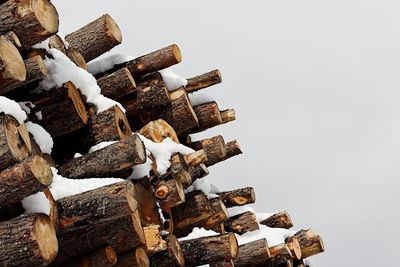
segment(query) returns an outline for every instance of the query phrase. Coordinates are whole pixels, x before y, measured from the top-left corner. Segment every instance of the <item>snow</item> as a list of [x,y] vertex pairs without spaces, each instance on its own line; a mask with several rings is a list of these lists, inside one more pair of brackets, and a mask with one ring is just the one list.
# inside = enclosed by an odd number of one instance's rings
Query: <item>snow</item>
[[145,178],[143,177],[149,176],[149,174],[152,169],[153,162],[149,156],[149,152],[147,150],[146,153],[147,155],[146,162],[132,167],[132,172],[128,179],[131,180]]
[[202,228],[195,227],[190,234],[177,240],[182,241],[194,239],[202,237],[205,237],[218,235],[220,234],[212,230],[209,230]]
[[33,49],[43,49],[48,50],[49,48],[49,43],[50,39],[48,38],[43,41],[39,43],[32,46]]
[[241,245],[247,243],[264,238],[266,238],[268,243],[269,248],[270,247],[275,246],[280,244],[285,243],[285,239],[293,235],[296,232],[281,228],[271,228],[260,224],[259,227],[260,229],[255,231],[247,232],[241,235],[235,234],[236,237],[238,241],[238,244]]
[[188,82],[186,79],[178,75],[168,68],[159,71],[166,86],[168,90],[172,91],[179,88],[183,86],[186,86]]
[[197,180],[193,182],[193,184],[186,189],[185,188],[185,193],[187,193],[196,190],[200,190],[206,195],[208,199],[212,199],[217,197],[219,196],[213,193],[212,192],[212,185],[209,183],[207,178],[205,176],[204,178],[198,179]]
[[13,100],[7,98],[3,96],[0,96],[0,113],[4,113],[12,116],[21,124],[27,119],[27,115],[26,114],[18,103]]
[[189,98],[191,102],[192,105],[194,106],[198,105],[215,101],[212,97],[204,93],[200,92],[194,92],[196,93],[189,94]]
[[[125,180],[117,178],[99,178],[77,179],[71,179],[65,178],[58,174],[58,169],[52,168],[53,175],[53,179],[52,183],[49,188],[53,196],[56,201],[60,199],[65,197],[74,195],[98,188],[104,186],[115,183],[120,182]],[[43,192],[39,192],[23,199],[22,204],[25,210],[25,213],[32,213],[39,212],[49,214],[49,209],[50,207],[48,201]]]
[[28,131],[32,134],[34,139],[40,148],[43,153],[51,154],[54,143],[52,138],[50,134],[41,126],[39,124],[33,123],[29,121],[25,124],[27,128]]
[[53,88],[62,86],[64,83],[69,81],[73,83],[86,98],[87,102],[95,105],[97,113],[103,111],[117,104],[125,113],[125,110],[121,104],[102,95],[100,87],[98,86],[95,78],[90,73],[83,69],[78,67],[65,55],[57,49],[48,49],[47,52],[54,58],[46,58],[44,61],[48,71],[48,75],[44,77],[40,84],[45,90],[49,90]]
[[24,102],[18,102],[18,103],[22,109],[26,114],[30,114],[31,113],[31,109],[35,107],[36,106],[32,103],[28,101]]
[[117,142],[118,141],[104,141],[106,142],[102,142],[96,145],[91,147],[88,152],[89,153],[99,150],[108,146]]
[[38,120],[42,120],[43,119],[42,112],[40,111],[36,112],[35,111],[35,116],[36,116]]
[[116,65],[135,59],[132,56],[120,54],[113,54],[106,57],[100,59],[94,60],[89,63],[88,64],[88,71],[92,74],[94,75],[105,72],[111,69]]

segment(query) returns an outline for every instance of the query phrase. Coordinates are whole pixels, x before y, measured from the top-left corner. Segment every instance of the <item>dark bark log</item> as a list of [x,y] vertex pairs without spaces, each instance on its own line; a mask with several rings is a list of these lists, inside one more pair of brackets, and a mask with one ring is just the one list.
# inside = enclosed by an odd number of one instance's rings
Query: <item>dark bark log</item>
[[260,224],[262,224],[272,228],[280,228],[291,229],[289,228],[293,227],[293,223],[289,215],[286,211],[284,211],[275,214],[269,217],[262,221],[260,221]]
[[173,127],[176,132],[178,136],[184,133],[197,126],[199,121],[193,109],[189,99],[185,90],[183,89],[179,89],[170,93],[171,101],[171,105],[167,108],[162,116],[164,120]]
[[293,258],[293,256],[290,250],[286,244],[281,244],[269,248],[271,255],[271,260],[268,266],[274,266],[285,263]]
[[189,168],[187,165],[183,155],[179,153],[174,153],[171,157],[170,161],[171,163],[170,167],[167,171],[166,175],[160,176],[161,179],[169,178],[169,176],[171,176],[180,181],[180,183],[184,186],[188,186],[192,184],[192,180],[189,172]]
[[209,263],[215,261],[227,261],[236,258],[238,254],[238,246],[236,238],[233,233],[227,233],[229,234],[215,236],[203,237],[197,239],[193,239],[180,242],[182,250],[184,255],[185,261],[185,266],[196,266]]
[[234,140],[225,144],[226,150],[226,158],[224,159],[228,159],[235,156],[239,155],[243,153],[241,150],[240,145],[236,140]]
[[189,154],[188,154],[184,156],[186,163],[189,167],[194,167],[207,162],[208,160],[207,154],[205,150],[203,149],[201,149]]
[[18,49],[22,48],[21,47],[21,43],[17,35],[12,31],[8,32],[3,35],[2,35],[5,39],[9,41]]
[[233,267],[235,266],[233,260],[229,260],[231,261],[222,261],[212,262],[208,265],[211,267]]
[[234,261],[235,266],[241,266],[245,267],[256,266],[267,266],[267,264],[271,258],[271,254],[269,250],[267,240],[265,238],[247,243],[240,246],[239,247],[238,257]]
[[31,214],[29,215],[25,215],[0,223],[0,241],[1,245],[0,256],[0,261],[2,266],[46,266],[56,257],[58,249],[58,244],[54,228],[48,217],[43,214]]
[[121,97],[130,93],[134,93],[136,89],[136,85],[134,80],[131,74],[127,68],[122,68],[112,73],[97,79],[97,83],[101,89],[101,92],[103,95],[112,99],[117,99]]
[[301,230],[296,233],[293,237],[288,238],[287,242],[290,242],[295,236],[298,240],[300,245],[302,256],[304,258],[310,257],[310,256],[321,253],[325,251],[324,244],[320,236],[314,234],[311,229],[306,229],[308,230]]
[[186,266],[184,256],[182,250],[178,241],[174,235],[169,235],[167,242],[168,241],[167,249],[163,251],[161,251],[151,256],[150,261],[150,265],[154,267],[181,267]]
[[75,48],[78,52],[82,54],[83,58],[88,62],[96,58],[101,55],[110,50],[117,45],[121,43],[122,39],[122,35],[120,30],[118,26],[115,22],[110,15],[106,14],[93,21],[72,33],[68,34],[65,38],[68,43],[70,47]]
[[[52,137],[59,137],[68,134],[85,126],[87,122],[88,118],[84,103],[79,92],[71,82],[67,82],[62,87],[51,90],[43,95],[38,99],[31,102],[36,106],[32,109],[30,119],[44,127],[49,132]],[[41,113],[41,120],[37,119],[36,113]]]
[[179,143],[179,140],[175,131],[167,122],[162,119],[157,119],[159,120],[152,121],[148,123],[138,131],[138,133],[144,136],[152,141],[157,143],[161,143],[164,139],[168,137],[171,138],[174,142]]
[[220,111],[220,115],[222,120],[222,124],[223,124],[236,120],[235,110],[233,109],[228,109],[226,110]]
[[193,106],[193,109],[198,119],[198,126],[193,129],[192,132],[193,133],[201,132],[205,130],[216,126],[222,124],[222,120],[218,105],[215,101],[211,102],[210,102]]
[[189,168],[189,172],[193,182],[198,179],[202,178],[208,175],[209,173],[209,172],[205,164],[200,164],[200,165],[193,167]]
[[166,250],[167,248],[167,243],[166,241],[162,239],[160,232],[160,225],[156,225],[155,224],[144,227],[143,228],[144,234],[146,242],[145,250],[148,255],[152,255],[160,251]]
[[0,209],[6,208],[20,202],[24,198],[32,194],[39,192],[51,184],[53,176],[49,165],[46,160],[39,156],[35,156],[27,159],[22,162],[0,172]]
[[111,246],[107,246],[107,247],[100,249],[89,254],[83,257],[76,260],[74,260],[66,264],[62,265],[64,267],[108,267],[115,266],[117,262],[117,256],[114,249]]
[[229,219],[229,215],[225,205],[224,205],[222,201],[219,197],[209,200],[212,211],[211,215],[203,222],[200,223],[200,226],[205,228],[206,229],[211,229],[220,228],[221,223]]
[[88,149],[93,146],[102,142],[109,141],[115,141],[122,140],[132,135],[132,132],[127,119],[125,115],[118,106],[114,106],[104,111],[99,113],[98,113],[91,117],[88,122],[86,137],[86,142],[85,146],[87,150]]
[[218,193],[216,193],[220,196],[224,203],[227,208],[233,207],[236,206],[242,206],[248,204],[254,203],[255,201],[255,193],[253,188],[251,187],[247,187],[245,188],[237,189],[235,190]]
[[146,160],[146,151],[143,143],[137,135],[133,135],[125,139],[114,144],[108,146],[104,148],[71,160],[59,168],[60,174],[65,177],[76,179],[95,177],[126,177],[130,175],[130,170],[133,166],[144,163]]
[[149,267],[150,265],[149,259],[144,249],[139,247],[135,249],[118,255],[118,261],[116,265],[114,266],[119,267]]
[[177,206],[185,201],[185,195],[183,187],[181,181],[177,178],[172,178],[165,180],[160,180],[156,181],[155,186],[155,195],[158,202],[161,208],[165,212],[169,212],[172,208]]
[[[22,82],[26,79],[26,70],[25,65],[21,56],[16,47],[9,41],[2,37],[0,37],[0,95],[2,95],[9,91],[13,89],[13,86]],[[0,7],[0,22],[1,20],[1,5]]]
[[204,149],[207,155],[207,162],[205,163],[207,167],[215,164],[224,160],[226,156],[226,151],[224,138],[222,136],[218,135],[211,138],[209,138],[194,142],[187,144],[190,147],[196,150]]
[[243,213],[242,213],[232,217],[227,220],[224,224],[226,231],[236,233],[240,235],[245,233],[247,232],[254,231],[259,229],[259,226],[256,217],[257,216],[253,213],[248,211]]
[[138,203],[138,208],[141,219],[142,226],[161,225],[161,219],[158,206],[155,197],[153,190],[152,184],[148,178],[144,178],[135,181],[136,199]]
[[5,115],[4,113],[0,113],[0,159],[1,157],[0,166],[0,171],[5,169],[12,165],[17,163],[29,157],[29,150],[28,146],[25,142],[18,129],[19,125],[18,121],[9,115]]
[[222,82],[222,77],[220,71],[217,69],[207,73],[191,78],[187,79],[188,83],[185,87],[186,91],[189,93],[191,93],[199,90]]
[[9,0],[0,5],[0,35],[9,31],[14,31],[21,43],[23,48],[28,48],[46,39],[50,36],[58,31],[59,22],[58,18],[58,14],[53,4],[46,0]]

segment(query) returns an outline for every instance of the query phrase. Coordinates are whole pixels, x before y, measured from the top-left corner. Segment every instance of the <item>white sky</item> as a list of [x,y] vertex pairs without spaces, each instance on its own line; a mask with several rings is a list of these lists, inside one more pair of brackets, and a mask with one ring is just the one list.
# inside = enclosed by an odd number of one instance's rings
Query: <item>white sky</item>
[[395,203],[400,200],[398,193],[400,168],[400,1],[345,0],[325,1],[318,0],[242,1],[104,1],[85,0],[75,4],[70,1],[52,0],[60,12],[62,33],[68,33],[107,12],[117,21],[123,32],[123,44],[113,51],[137,56],[175,42],[182,48],[183,62],[174,68],[177,73],[189,77],[217,68],[222,71],[224,84],[206,90],[216,98],[222,107],[236,109],[238,119],[235,123],[207,132],[207,136],[223,133],[227,141],[236,138],[240,141],[245,155],[212,168],[209,180],[226,190],[251,185],[256,188],[258,211],[288,210],[294,221],[296,229],[311,227],[324,238],[327,252],[314,258],[318,266],[398,266],[397,228],[400,223],[399,209]]

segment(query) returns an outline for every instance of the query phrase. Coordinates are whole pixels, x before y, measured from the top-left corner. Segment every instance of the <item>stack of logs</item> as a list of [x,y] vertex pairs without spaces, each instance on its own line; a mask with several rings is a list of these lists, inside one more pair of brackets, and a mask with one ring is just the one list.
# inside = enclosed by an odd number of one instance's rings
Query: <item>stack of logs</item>
[[[49,0],[0,0],[0,94],[16,101],[27,102],[30,108],[29,120],[43,126],[55,140],[52,155],[43,153],[25,126],[9,115],[0,112],[0,266],[7,266],[194,266],[206,264],[213,266],[306,266],[303,259],[324,251],[322,239],[310,230],[300,230],[280,245],[269,246],[265,238],[239,246],[235,236],[260,229],[255,214],[248,211],[230,218],[226,208],[255,203],[255,192],[251,187],[218,193],[218,197],[210,199],[201,191],[185,190],[196,180],[208,175],[208,167],[242,153],[237,140],[226,142],[221,135],[193,142],[189,135],[235,120],[234,109],[220,110],[216,101],[192,106],[189,94],[221,82],[221,75],[218,69],[189,79],[187,85],[172,91],[168,90],[158,71],[181,62],[182,57],[178,46],[174,44],[126,62],[116,64],[110,70],[94,74],[102,94],[121,103],[126,113],[116,106],[98,113],[72,82],[67,82],[60,87],[48,91],[40,90],[40,81],[49,73],[43,58],[52,56],[41,46],[33,46],[45,40],[48,47],[61,51],[79,67],[86,70],[89,62],[121,43],[122,37],[119,27],[109,15],[104,15],[66,36],[68,47],[58,35],[58,13]],[[146,149],[138,133],[158,144],[168,137],[195,150],[193,154],[183,155],[175,152],[170,159],[170,167],[165,174],[158,173],[155,165],[148,176],[136,180],[120,182],[55,201],[48,187],[52,182],[53,175],[51,167],[56,167],[62,176],[72,179],[99,177],[129,177],[132,167],[146,162]],[[43,191],[51,205],[50,216],[42,214],[23,214],[21,200],[29,195]],[[290,229],[292,225],[289,215],[282,211],[259,223],[269,227]],[[195,226],[213,230],[220,234],[181,241],[177,239],[189,234]],[[89,148],[104,141],[117,141],[111,145],[90,153]],[[81,157],[73,158],[76,152],[82,153]]]

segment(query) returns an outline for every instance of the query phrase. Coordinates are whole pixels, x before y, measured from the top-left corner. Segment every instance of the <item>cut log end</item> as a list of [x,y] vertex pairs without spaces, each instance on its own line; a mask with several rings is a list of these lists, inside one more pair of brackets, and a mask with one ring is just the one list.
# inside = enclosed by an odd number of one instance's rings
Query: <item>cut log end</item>
[[9,116],[8,115],[5,121],[5,128],[6,132],[5,133],[7,142],[12,154],[17,161],[21,161],[29,157],[29,148],[20,132],[18,126],[18,122],[13,118]]
[[177,238],[173,235],[170,235],[169,238],[169,245],[173,254],[175,259],[178,266],[185,266],[185,261],[183,252],[179,244],[179,242]]
[[[26,71],[24,63],[20,54],[15,46],[9,41],[4,38],[0,38],[0,81],[2,82],[5,80],[10,80],[18,82],[24,81],[26,77]],[[0,86],[0,93],[2,92],[1,88],[4,86]]]
[[[11,31],[3,35],[3,37],[12,43],[15,47],[20,48],[21,48],[21,43],[18,37],[14,32]],[[1,4],[1,0],[0,2]]]
[[262,221],[260,223],[272,228],[282,228],[289,229],[294,226],[291,218],[288,212],[284,211],[282,212],[276,213]]
[[58,13],[54,6],[50,1],[46,0],[35,0],[37,1],[32,1],[32,8],[37,19],[43,29],[42,30],[41,35],[46,36],[57,32],[58,31],[59,23]]
[[180,63],[182,60],[182,55],[180,50],[178,46],[179,45],[173,44],[171,45],[172,51],[172,53],[174,58],[176,62],[176,63]]
[[115,265],[117,262],[117,256],[115,251],[111,246],[107,246],[104,250],[104,253],[107,259],[107,260],[110,264],[110,266]]
[[126,198],[128,202],[129,207],[130,207],[133,212],[137,210],[138,206],[138,203],[136,199],[136,195],[135,188],[133,183],[129,182],[128,184],[127,182]]
[[239,248],[238,242],[236,237],[235,234],[231,233],[229,233],[230,250],[231,254],[233,259],[237,258],[238,254]]
[[146,241],[143,229],[141,222],[140,215],[138,211],[139,210],[135,210],[131,215],[132,220],[134,229],[132,229],[137,235],[142,244],[145,244]]
[[147,156],[146,149],[142,141],[139,136],[135,134],[134,145],[134,147],[136,150],[135,165],[141,164],[146,162]]
[[186,155],[184,157],[185,160],[187,165],[191,167],[194,167],[207,162],[208,160],[206,151],[204,149],[200,149],[200,150],[194,152]]
[[220,113],[223,125],[225,123],[226,123],[236,120],[235,110],[233,109],[228,109],[226,110],[220,111]]
[[31,171],[41,184],[48,186],[51,184],[53,176],[50,164],[45,159],[40,156],[35,156],[31,158]]
[[68,96],[72,101],[77,112],[83,123],[86,124],[88,120],[88,116],[86,111],[84,103],[80,95],[78,90],[76,88],[73,83],[69,82],[66,82],[63,87],[67,89],[68,91]]
[[122,34],[120,29],[117,24],[109,14],[106,14],[104,15],[105,19],[105,23],[106,31],[109,37],[113,39],[115,39],[116,42],[121,43],[122,41]]
[[38,245],[40,254],[43,258],[46,263],[50,263],[56,256],[58,252],[58,243],[54,227],[50,220],[47,216],[43,215],[44,216],[38,216],[34,224],[34,228],[32,234]]
[[136,263],[138,267],[148,267],[150,266],[150,262],[148,256],[143,248],[139,247],[137,249],[136,247],[135,253]]
[[118,106],[115,106],[115,115],[116,113],[115,119],[116,121],[115,122],[117,126],[118,132],[119,135],[121,139],[124,139],[131,135],[132,133],[129,123],[125,115],[122,111]]

